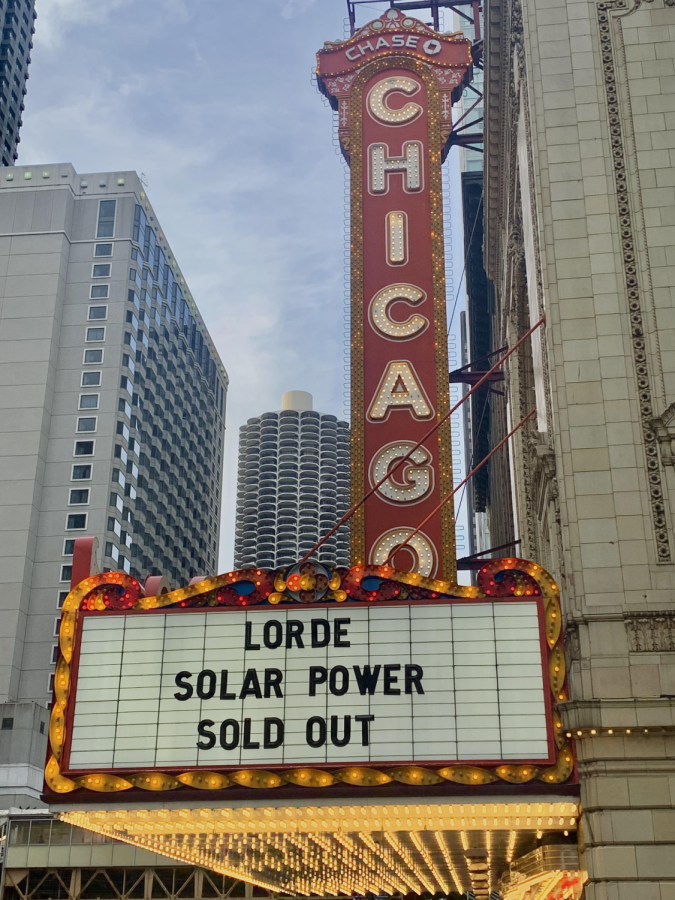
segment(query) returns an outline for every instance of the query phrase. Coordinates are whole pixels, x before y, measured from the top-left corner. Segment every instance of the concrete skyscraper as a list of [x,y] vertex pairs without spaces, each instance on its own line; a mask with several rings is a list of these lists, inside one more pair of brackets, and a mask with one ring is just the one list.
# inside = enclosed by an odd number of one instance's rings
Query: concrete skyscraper
[[[250,420],[240,429],[239,472],[235,551],[235,567],[258,566],[271,568],[295,563],[316,544],[350,507],[350,466],[349,425],[333,416],[314,411],[311,393],[292,391],[283,395],[281,412],[266,412]],[[349,565],[349,525],[340,529],[318,552],[318,560],[331,565]]]
[[138,177],[132,172],[78,175],[69,164],[0,169],[0,494],[3,536],[0,567],[3,589],[0,601],[0,807],[33,802],[41,789],[47,709],[51,698],[60,608],[70,588],[74,540],[84,536],[99,537],[101,568],[124,571],[142,580],[149,574],[165,574],[176,586],[188,583],[193,576],[216,573],[227,376]]
[[24,109],[24,98],[27,91],[28,67],[31,60],[30,53],[33,46],[34,21],[37,17],[35,10],[35,0],[1,0],[0,5],[0,16],[2,16],[2,41],[0,45],[0,160],[3,166],[12,166],[18,155],[17,146],[20,140],[19,133],[22,122],[21,116]]

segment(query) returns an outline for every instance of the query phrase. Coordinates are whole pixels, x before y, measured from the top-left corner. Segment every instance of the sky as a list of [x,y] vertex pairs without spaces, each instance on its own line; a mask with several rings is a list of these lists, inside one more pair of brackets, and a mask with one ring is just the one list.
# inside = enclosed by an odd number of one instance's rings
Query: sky
[[[315,53],[326,41],[344,37],[346,0],[36,0],[38,13],[18,165],[71,162],[78,172],[135,170],[147,180],[147,192],[230,377],[228,402],[220,572],[230,569],[233,555],[238,430],[249,417],[280,408],[282,393],[290,389],[312,392],[316,410],[344,417],[344,164],[334,145],[332,112],[312,81]],[[377,16],[387,5],[360,8],[360,24]]]

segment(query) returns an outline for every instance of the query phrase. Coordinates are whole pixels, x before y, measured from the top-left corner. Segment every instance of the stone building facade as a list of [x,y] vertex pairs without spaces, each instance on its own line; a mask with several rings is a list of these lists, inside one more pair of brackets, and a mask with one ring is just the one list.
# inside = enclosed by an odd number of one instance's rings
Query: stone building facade
[[675,505],[675,2],[667,0],[488,0],[486,11],[485,269],[495,285],[494,346],[511,345],[545,315],[547,321],[506,365],[507,421],[512,428],[534,407],[538,413],[511,441],[510,485],[495,485],[493,493],[512,492],[513,521],[506,521],[505,505],[489,510],[492,539],[513,529],[521,544],[517,555],[536,559],[553,572],[562,588],[571,697],[562,709],[564,726],[576,737],[583,817],[580,844],[589,900],[673,900],[675,890]]

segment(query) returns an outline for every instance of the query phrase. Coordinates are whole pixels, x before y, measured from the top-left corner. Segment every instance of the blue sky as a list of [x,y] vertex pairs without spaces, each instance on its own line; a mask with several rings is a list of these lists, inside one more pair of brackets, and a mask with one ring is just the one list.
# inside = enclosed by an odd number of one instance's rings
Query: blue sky
[[[313,392],[316,410],[343,415],[343,314],[344,166],[333,145],[332,115],[311,81],[315,55],[325,40],[344,37],[345,0],[38,0],[36,31],[18,164],[71,162],[79,172],[133,169],[146,176],[149,196],[230,375],[226,463],[220,571],[230,568],[232,556],[238,428],[249,417],[280,406],[280,394],[293,388]],[[382,4],[361,10],[361,22],[375,17]]]

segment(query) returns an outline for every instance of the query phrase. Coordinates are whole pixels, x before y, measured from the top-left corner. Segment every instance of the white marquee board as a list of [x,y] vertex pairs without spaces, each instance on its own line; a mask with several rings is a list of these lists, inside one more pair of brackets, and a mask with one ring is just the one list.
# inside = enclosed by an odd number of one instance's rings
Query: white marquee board
[[329,607],[225,609],[83,616],[66,769],[77,771],[271,765],[521,760],[546,762],[550,755],[544,687],[542,645],[537,601],[425,603],[366,606],[348,603]]

